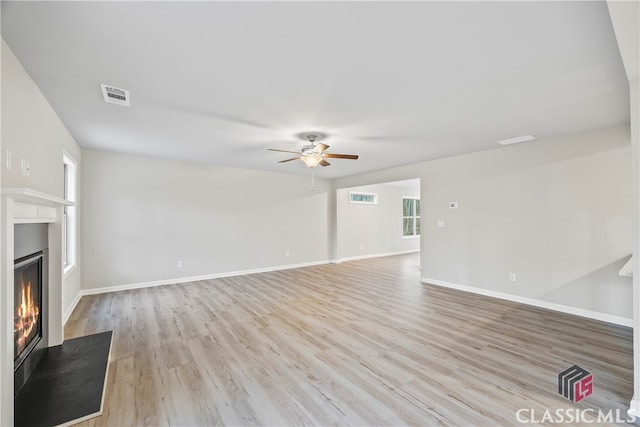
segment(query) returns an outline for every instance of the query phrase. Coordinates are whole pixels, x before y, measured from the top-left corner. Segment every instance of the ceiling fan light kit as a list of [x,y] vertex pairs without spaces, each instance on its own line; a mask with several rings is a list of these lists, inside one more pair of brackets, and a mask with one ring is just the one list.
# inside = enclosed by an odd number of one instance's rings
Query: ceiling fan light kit
[[305,154],[301,156],[301,159],[308,167],[313,168],[317,166],[323,159],[320,155],[313,153],[311,154]]

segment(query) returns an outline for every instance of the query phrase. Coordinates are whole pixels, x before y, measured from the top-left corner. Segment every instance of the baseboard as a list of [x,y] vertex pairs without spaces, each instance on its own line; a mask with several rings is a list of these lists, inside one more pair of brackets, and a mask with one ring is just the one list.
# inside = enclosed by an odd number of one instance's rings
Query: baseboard
[[319,261],[304,263],[278,266],[254,269],[228,272],[218,273],[206,275],[167,279],[155,281],[135,283],[121,285],[101,287],[81,290],[81,296],[92,295],[151,287],[183,283],[229,277],[252,274],[270,272],[327,264],[332,262],[328,260]]
[[574,307],[549,302],[500,292],[470,286],[451,283],[440,280],[422,277],[421,282],[481,295],[510,301],[578,316],[628,327],[633,327],[633,319],[626,318]]
[[409,250],[392,252],[374,254],[370,254],[357,256],[340,258],[333,261],[335,263],[339,263],[349,261],[366,259],[398,255],[421,252],[418,248],[413,250]]
[[83,295],[82,291],[79,291],[76,295],[74,299],[68,309],[65,311],[63,319],[63,325],[66,325],[67,322]]

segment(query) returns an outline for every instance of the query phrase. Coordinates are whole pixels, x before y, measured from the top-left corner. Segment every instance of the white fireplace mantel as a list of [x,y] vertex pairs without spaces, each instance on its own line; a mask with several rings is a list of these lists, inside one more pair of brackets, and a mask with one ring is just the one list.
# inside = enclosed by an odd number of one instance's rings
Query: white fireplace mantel
[[56,221],[56,206],[73,206],[75,203],[44,193],[39,192],[28,188],[1,188],[0,195],[13,199],[13,203],[12,216],[14,224],[25,223],[51,223]]
[[75,204],[58,197],[26,188],[5,188],[0,188],[0,261],[0,275],[2,283],[0,287],[0,425],[13,425],[13,389],[14,385],[13,356],[13,308],[14,228],[15,224],[36,223],[49,223],[48,243],[49,251],[49,271],[48,346],[60,345],[63,340],[62,283],[62,215],[64,206],[71,206]]

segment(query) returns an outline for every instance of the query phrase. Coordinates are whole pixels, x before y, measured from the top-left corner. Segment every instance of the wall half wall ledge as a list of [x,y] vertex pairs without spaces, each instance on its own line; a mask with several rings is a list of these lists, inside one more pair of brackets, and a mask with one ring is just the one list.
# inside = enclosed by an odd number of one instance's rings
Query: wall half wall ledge
[[632,255],[622,268],[619,273],[621,276],[625,276],[632,277],[633,275],[633,255]]

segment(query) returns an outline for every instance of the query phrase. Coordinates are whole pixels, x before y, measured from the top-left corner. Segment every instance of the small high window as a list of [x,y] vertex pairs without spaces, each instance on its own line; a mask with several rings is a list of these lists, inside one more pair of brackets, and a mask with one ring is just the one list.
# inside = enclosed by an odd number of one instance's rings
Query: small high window
[[377,194],[373,193],[351,192],[349,198],[350,203],[363,204],[377,204]]

